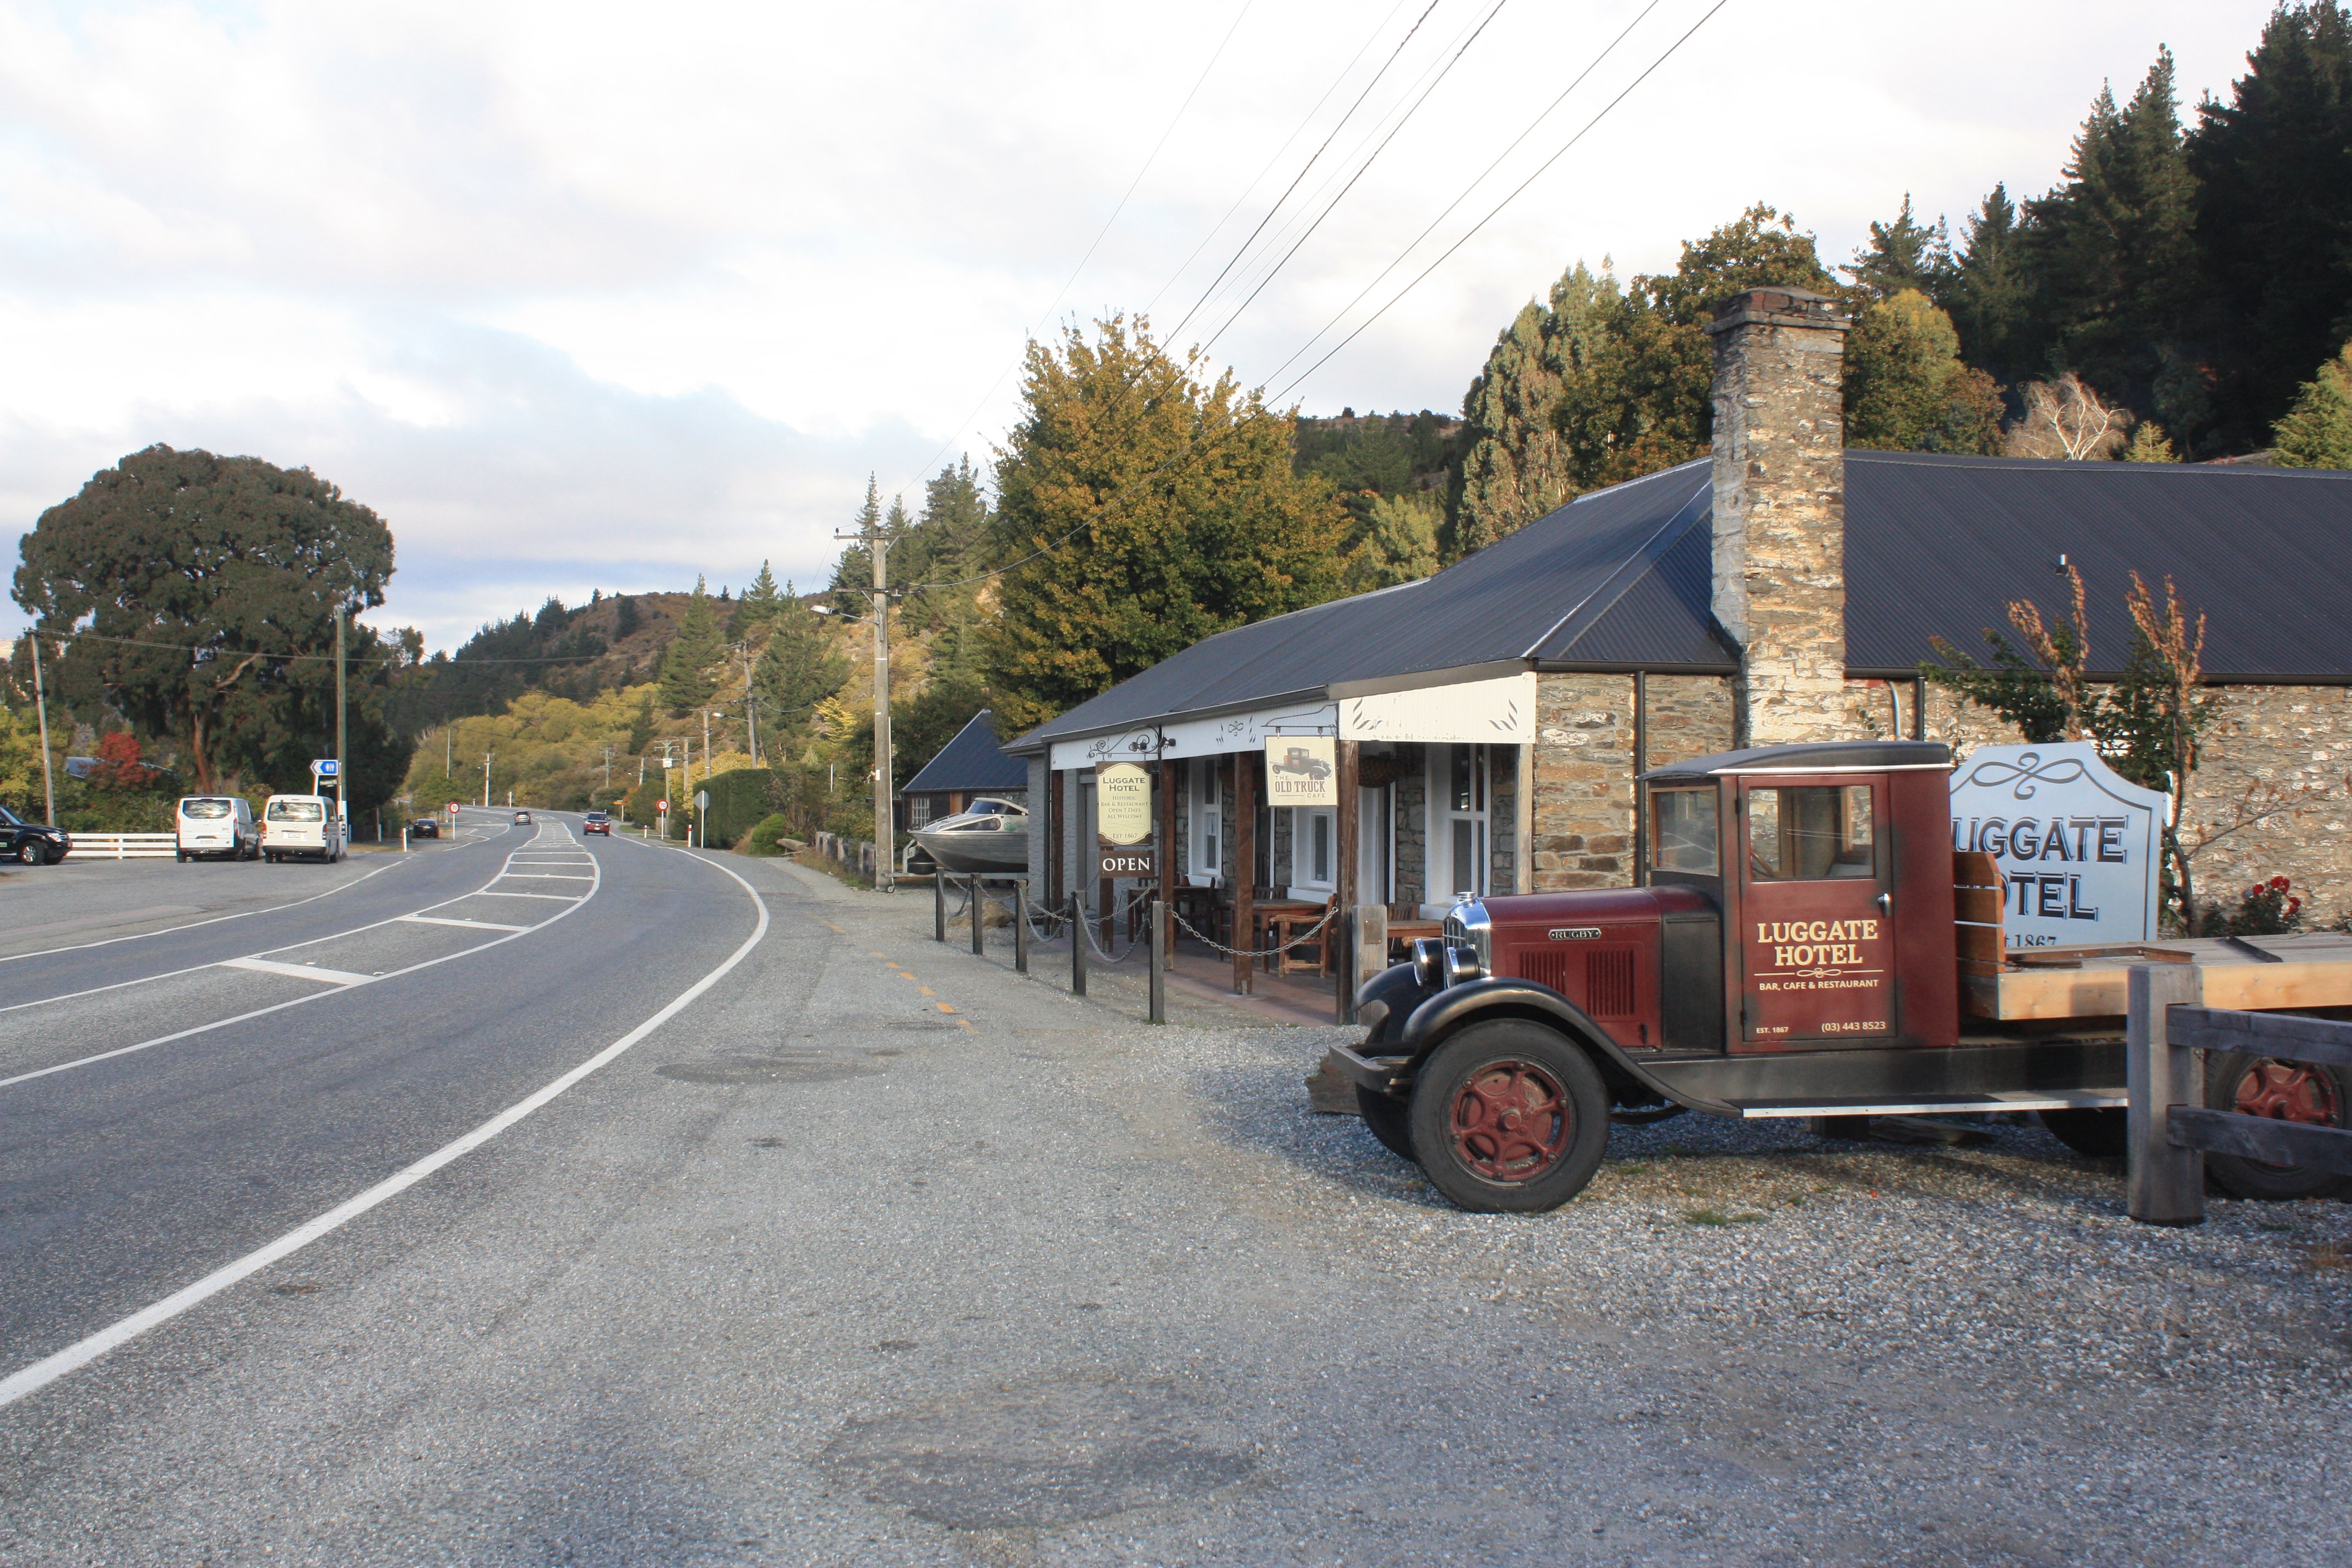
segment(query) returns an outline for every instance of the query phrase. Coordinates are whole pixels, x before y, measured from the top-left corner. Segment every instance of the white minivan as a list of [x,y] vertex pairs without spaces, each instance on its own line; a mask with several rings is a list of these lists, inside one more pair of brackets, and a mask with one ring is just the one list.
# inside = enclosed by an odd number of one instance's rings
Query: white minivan
[[347,844],[347,826],[337,816],[333,797],[317,795],[273,795],[265,804],[262,828],[262,849],[266,859],[273,863],[298,857],[315,857],[331,863],[344,857]]
[[237,861],[257,858],[261,839],[247,800],[237,796],[182,797],[175,811],[176,857],[183,863],[195,858],[223,856]]

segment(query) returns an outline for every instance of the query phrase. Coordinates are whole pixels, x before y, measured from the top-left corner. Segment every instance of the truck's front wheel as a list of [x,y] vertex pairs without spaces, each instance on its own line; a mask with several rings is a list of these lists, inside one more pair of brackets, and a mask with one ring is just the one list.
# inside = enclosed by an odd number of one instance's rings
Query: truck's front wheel
[[1585,1054],[1555,1030],[1520,1019],[1500,1019],[1469,1026],[1444,1043],[1423,1063],[1416,1078],[1408,1120],[1414,1156],[1433,1184],[1455,1205],[1475,1212],[1530,1212],[1552,1209],[1581,1191],[1598,1166],[1608,1137],[1610,1100],[1601,1079]]
[[1393,1152],[1408,1160],[1414,1159],[1410,1132],[1408,1101],[1358,1086],[1356,1090],[1360,1110],[1368,1129],[1381,1143]]

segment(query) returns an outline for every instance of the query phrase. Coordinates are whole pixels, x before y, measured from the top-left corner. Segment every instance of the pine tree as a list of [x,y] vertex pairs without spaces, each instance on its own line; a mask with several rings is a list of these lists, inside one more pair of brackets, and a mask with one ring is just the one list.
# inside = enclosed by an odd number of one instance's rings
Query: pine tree
[[1546,342],[1549,313],[1542,303],[1529,301],[1503,333],[1463,401],[1464,419],[1472,433],[1443,542],[1448,560],[1460,559],[1572,500],[1554,418],[1564,387]]
[[1959,358],[1958,335],[1949,318],[1917,289],[1906,289],[1864,308],[1855,320],[1846,342],[1843,386],[1847,447],[1874,449],[1950,451],[1986,454],[1997,449],[1999,401],[1989,377],[1966,366]]
[[1853,262],[1843,268],[1852,279],[1856,289],[1876,299],[1886,300],[1904,290],[1915,290],[1932,299],[1941,299],[1954,273],[1948,226],[1943,217],[1931,226],[1918,225],[1914,216],[1910,193],[1906,192],[1897,218],[1891,224],[1870,223],[1870,244],[1857,249]]
[[2003,184],[1997,184],[1979,209],[1965,223],[1963,242],[1949,285],[1950,309],[1964,360],[2005,379],[2017,379],[2034,368],[2029,351],[2032,279],[2021,245],[2018,215]]
[[2216,444],[2231,450],[2255,445],[2295,399],[2299,384],[2352,331],[2352,16],[2334,0],[2299,0],[2274,9],[2227,104],[2209,100],[2199,108],[2200,123],[2189,139],[2187,157],[2199,180],[2196,233],[2203,272],[2212,289],[2211,328],[2219,373]]
[[641,627],[641,616],[635,600],[627,595],[615,595],[614,638],[616,642],[632,636]]
[[720,630],[703,580],[700,576],[677,632],[663,655],[658,682],[661,698],[673,718],[682,717],[709,700],[718,687],[713,668],[724,651]]
[[2348,343],[2337,356],[2320,366],[2315,377],[2305,384],[2289,412],[2276,425],[2274,434],[2275,458],[2282,466],[2352,470],[2352,343]]
[[648,692],[642,700],[633,718],[626,745],[627,753],[633,756],[641,756],[646,752],[655,731],[652,694]]
[[[834,608],[840,614],[853,616],[872,614],[872,556],[869,545],[856,540],[845,544],[837,558],[830,584]],[[867,490],[853,521],[852,531],[862,538],[882,529],[886,521],[876,477],[870,474]],[[890,564],[886,552],[886,573]]]
[[766,625],[775,614],[779,600],[779,591],[768,562],[763,559],[759,574],[737,605],[726,628],[727,641],[740,642],[756,627]]
[[998,615],[986,627],[982,657],[1005,732],[1017,733],[1218,631],[1324,601],[1335,591],[1341,512],[1322,479],[1293,470],[1294,421],[1242,391],[1229,374],[1204,384],[1197,358],[1176,359],[1150,340],[1144,324],[1117,316],[1098,322],[1093,337],[1072,326],[1056,344],[1031,343],[1024,379],[1023,411],[996,468],[995,558],[1008,561]]
[[2137,425],[2122,454],[2122,461],[2142,463],[2178,463],[2180,459],[2162,426],[2153,420],[2146,420]]
[[[2029,250],[2033,267],[2042,349],[2093,385],[2142,412],[2158,410],[2157,380],[2167,364],[2166,347],[2177,344],[2198,300],[2198,270],[2193,232],[2195,186],[2178,120],[2172,57],[2164,48],[2128,103],[2119,109],[2110,89],[2103,87],[2076,140],[2060,187],[2029,205]],[[2177,420],[2193,410],[2166,409]]]
[[835,650],[830,631],[787,584],[772,619],[771,639],[752,671],[752,688],[760,701],[762,731],[781,738],[806,732],[817,704],[838,690],[850,673],[849,661]]
[[926,482],[922,512],[894,548],[893,580],[907,583],[912,591],[902,603],[905,623],[910,631],[920,632],[968,623],[973,616],[979,584],[968,581],[982,568],[990,514],[981,479],[967,455]]

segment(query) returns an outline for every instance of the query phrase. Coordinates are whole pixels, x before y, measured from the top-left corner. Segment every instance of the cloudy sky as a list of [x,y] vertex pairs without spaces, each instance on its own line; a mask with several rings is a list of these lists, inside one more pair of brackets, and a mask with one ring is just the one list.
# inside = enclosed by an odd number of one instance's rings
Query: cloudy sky
[[[764,557],[804,584],[822,576],[870,471],[897,491],[962,450],[983,462],[1011,418],[1024,339],[1059,321],[1136,310],[1309,412],[1455,406],[1496,330],[1570,261],[1612,258],[1622,273],[1671,266],[1677,245],[1763,198],[1793,214],[1841,258],[1904,197],[1958,220],[1999,179],[2018,194],[2046,189],[2103,78],[2126,93],[2168,43],[2187,104],[2239,73],[2271,0],[1880,0],[1801,8],[1747,0],[1200,0],[1195,4],[0,4],[0,547],[119,456],[159,441],[307,465],[388,517],[401,563],[382,623],[423,625],[436,647],[547,596],[744,582]],[[1548,171],[1327,364],[1291,383],[1556,153]],[[1303,167],[1307,173],[1215,295],[1195,306]]]

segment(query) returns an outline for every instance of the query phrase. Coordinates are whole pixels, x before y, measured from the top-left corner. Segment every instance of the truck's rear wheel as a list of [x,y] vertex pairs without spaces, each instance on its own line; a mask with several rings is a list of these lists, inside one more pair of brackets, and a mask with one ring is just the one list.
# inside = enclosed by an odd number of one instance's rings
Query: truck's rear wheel
[[[2352,1103],[2345,1076],[2333,1068],[2234,1053],[2215,1053],[2208,1058],[2206,1102],[2209,1108],[2328,1127],[2346,1128]],[[2231,1196],[2259,1201],[2285,1201],[2329,1194],[2347,1186],[2347,1179],[2330,1172],[2273,1164],[2232,1155],[2207,1153],[2206,1170],[2212,1183]]]
[[1418,1072],[1408,1119],[1412,1153],[1435,1187],[1458,1206],[1475,1212],[1530,1212],[1552,1209],[1583,1190],[1598,1165],[1608,1138],[1610,1099],[1601,1077],[1584,1053],[1557,1031],[1524,1020],[1502,1019],[1471,1026],[1436,1049]]
[[1405,1100],[1359,1086],[1356,1091],[1360,1114],[1368,1128],[1379,1142],[1391,1152],[1409,1161],[1414,1159],[1409,1127],[1409,1107]]

